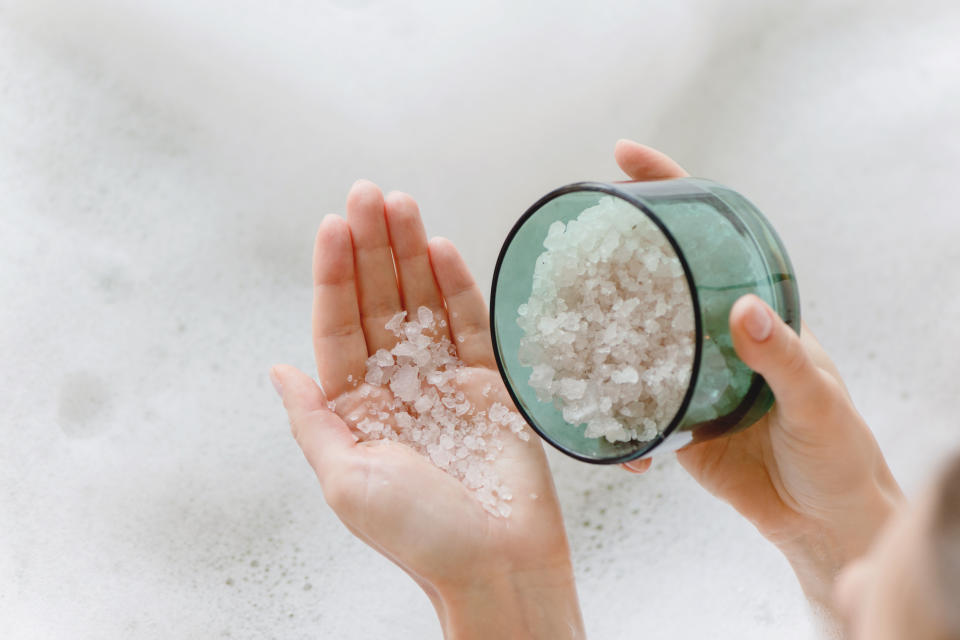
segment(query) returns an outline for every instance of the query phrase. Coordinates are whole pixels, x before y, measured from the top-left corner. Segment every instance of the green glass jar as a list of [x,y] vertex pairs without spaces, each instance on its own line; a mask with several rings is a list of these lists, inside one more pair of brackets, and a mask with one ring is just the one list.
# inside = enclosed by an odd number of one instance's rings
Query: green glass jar
[[[497,363],[508,390],[521,414],[542,438],[568,455],[592,463],[620,463],[650,455],[655,448],[673,451],[692,442],[735,432],[755,422],[772,407],[773,395],[763,378],[748,368],[735,354],[729,328],[729,312],[736,299],[751,292],[766,301],[794,331],[800,332],[800,308],[795,276],[785,249],[770,223],[749,201],[731,189],[704,179],[683,178],[659,181],[607,183],[583,182],[564,186],[549,193],[527,210],[509,233],[500,252],[494,274],[490,304],[491,332]],[[584,426],[567,423],[555,403],[540,401],[528,382],[532,368],[521,363],[518,353],[523,333],[518,323],[518,308],[530,298],[536,261],[544,251],[544,241],[551,225],[558,221],[567,223],[607,196],[615,196],[637,208],[655,224],[670,243],[680,261],[692,297],[695,331],[695,351],[685,396],[671,422],[652,440],[613,441],[584,436]]]

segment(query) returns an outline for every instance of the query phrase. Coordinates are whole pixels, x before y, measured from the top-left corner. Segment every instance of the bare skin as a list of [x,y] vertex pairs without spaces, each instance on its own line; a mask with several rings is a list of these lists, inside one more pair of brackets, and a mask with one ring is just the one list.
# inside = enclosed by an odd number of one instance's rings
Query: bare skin
[[903,638],[914,640],[950,640],[957,637],[946,630],[946,607],[955,607],[955,594],[946,597],[937,585],[934,572],[935,560],[930,544],[930,533],[934,502],[937,497],[938,486],[928,486],[915,503],[900,509],[877,537],[867,554],[848,565],[835,583],[834,602],[847,638],[851,640],[895,640]]
[[[391,348],[397,339],[383,325],[401,309],[415,315],[419,306],[427,306],[443,321],[467,375],[461,390],[481,410],[496,401],[512,406],[495,366],[484,299],[458,252],[448,240],[436,238],[428,243],[417,205],[410,196],[394,192],[385,199],[373,183],[358,180],[347,197],[347,221],[333,215],[324,219],[318,231],[314,255],[313,339],[321,388],[294,367],[279,365],[270,370],[289,414],[293,433],[319,480],[326,500],[350,531],[409,573],[432,599],[447,638],[532,637],[575,638],[584,636],[562,516],[542,446],[536,436],[524,441],[507,433],[497,465],[501,478],[514,494],[510,518],[495,517],[485,511],[463,485],[407,446],[393,441],[358,442],[353,428],[362,408],[385,408],[392,399],[389,388],[375,387],[364,392],[365,360],[379,348]],[[328,400],[335,400],[336,412],[328,409]]]
[[[450,337],[469,374],[462,390],[478,404],[497,400],[511,406],[493,362],[486,309],[480,292],[453,244],[438,238],[428,243],[415,201],[401,193],[384,197],[371,182],[358,181],[347,196],[347,221],[328,215],[318,231],[314,262],[314,344],[321,389],[305,374],[282,364],[270,370],[290,417],[293,433],[318,477],[328,503],[352,532],[405,570],[424,588],[437,610],[446,637],[583,637],[583,630],[561,514],[543,450],[537,439],[506,438],[500,473],[515,495],[510,519],[496,518],[485,512],[461,484],[403,445],[393,442],[358,442],[353,427],[360,407],[390,400],[381,389],[365,399],[361,391],[367,356],[396,340],[383,326],[398,311],[429,307],[448,323]],[[744,362],[767,379],[777,399],[771,412],[745,432],[688,447],[677,454],[681,465],[710,492],[731,504],[786,554],[809,597],[829,608],[834,581],[841,567],[864,553],[903,497],[870,431],[854,407],[836,369],[805,325],[800,338],[758,299],[747,295],[731,310],[730,321],[735,348]],[[686,176],[682,168],[662,153],[629,141],[619,141],[614,155],[632,180],[654,180]],[[649,460],[625,465],[633,473],[648,469]],[[479,390],[488,385],[494,388],[487,401]],[[336,412],[327,409],[327,400],[336,400]]]
[[[787,556],[809,598],[830,609],[834,581],[844,564],[863,555],[903,497],[868,426],[854,406],[836,368],[805,323],[799,338],[766,304],[753,295],[739,299],[730,312],[730,325],[736,351],[746,364],[765,377],[777,397],[773,409],[750,428],[734,435],[689,446],[676,454],[681,465],[708,491],[732,505]],[[615,154],[619,165],[632,179],[676,178],[688,175],[679,165],[661,153],[633,142],[619,141]],[[648,460],[627,466],[628,471],[641,472],[649,467]]]

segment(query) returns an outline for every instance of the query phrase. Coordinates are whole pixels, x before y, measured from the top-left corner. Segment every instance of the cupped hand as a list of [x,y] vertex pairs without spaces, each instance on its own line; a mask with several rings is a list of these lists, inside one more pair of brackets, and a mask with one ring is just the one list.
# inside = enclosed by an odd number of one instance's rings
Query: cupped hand
[[370,411],[388,411],[393,399],[390,387],[365,384],[366,360],[379,349],[391,349],[398,338],[384,327],[395,314],[405,310],[414,318],[420,306],[431,309],[437,321],[436,340],[450,339],[462,364],[461,390],[478,411],[498,402],[513,408],[495,365],[484,298],[461,257],[450,241],[436,238],[428,242],[416,202],[407,194],[393,193],[385,198],[374,184],[361,180],[354,184],[348,196],[346,221],[331,214],[320,225],[314,251],[313,343],[321,386],[293,367],[279,364],[270,371],[289,415],[293,434],[320,482],[326,500],[350,531],[409,573],[432,598],[447,637],[576,636],[582,628],[562,516],[544,452],[538,438],[521,439],[506,431],[495,466],[502,482],[512,493],[510,517],[498,517],[486,511],[464,485],[408,446],[393,440],[359,441],[357,423]]
[[[749,366],[764,377],[777,398],[772,410],[748,429],[726,437],[691,445],[677,452],[678,461],[704,488],[733,506],[786,554],[810,598],[828,606],[833,579],[844,564],[864,553],[902,495],[871,432],[853,404],[837,370],[805,323],[798,337],[758,296],[743,296],[730,311],[730,327],[737,355]],[[631,178],[641,180],[676,178],[688,175],[680,166],[659,152],[630,141],[621,141],[615,150],[618,163]],[[648,465],[636,464],[627,469],[636,472],[645,470]]]

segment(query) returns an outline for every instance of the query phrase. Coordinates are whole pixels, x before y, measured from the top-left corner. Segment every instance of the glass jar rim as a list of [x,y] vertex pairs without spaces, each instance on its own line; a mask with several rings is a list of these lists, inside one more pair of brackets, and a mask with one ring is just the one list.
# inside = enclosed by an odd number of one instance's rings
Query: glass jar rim
[[[620,464],[641,458],[656,449],[674,433],[685,415],[693,397],[701,365],[703,329],[700,308],[700,303],[690,266],[676,239],[659,217],[644,203],[625,190],[618,188],[617,184],[635,184],[639,182],[663,182],[659,181],[627,181],[610,183],[590,181],[583,181],[568,184],[554,189],[539,199],[524,212],[509,231],[503,243],[496,262],[492,278],[489,313],[490,329],[494,356],[499,373],[514,404],[524,419],[543,440],[570,457],[594,464]],[[695,329],[695,353],[685,394],[670,423],[657,436],[635,451],[607,458],[590,457],[562,444],[549,435],[529,414],[510,381],[500,353],[496,317],[497,286],[500,278],[504,260],[513,240],[524,224],[550,201],[575,192],[598,192],[620,198],[641,211],[652,221],[666,238],[680,261],[691,297]]]

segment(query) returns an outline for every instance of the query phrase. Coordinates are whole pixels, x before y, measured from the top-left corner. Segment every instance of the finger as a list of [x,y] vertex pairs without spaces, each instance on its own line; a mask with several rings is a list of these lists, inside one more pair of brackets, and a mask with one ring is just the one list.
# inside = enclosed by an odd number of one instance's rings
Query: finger
[[805,322],[803,322],[801,332],[801,341],[816,365],[820,368],[828,372],[843,388],[846,395],[850,397],[849,391],[846,386],[838,369],[835,364],[825,351],[812,331]]
[[652,464],[652,459],[650,458],[634,460],[622,464],[621,467],[630,473],[641,474],[649,470]]
[[779,413],[786,423],[803,423],[818,421],[843,389],[824,371],[817,366],[796,332],[783,322],[777,314],[757,296],[751,294],[741,297],[733,306],[730,313],[730,328],[736,353],[749,367],[764,377],[774,393]]
[[627,139],[622,139],[617,142],[614,155],[618,164],[625,173],[634,180],[656,180],[685,177],[689,175],[680,165],[663,153],[652,148]]
[[448,312],[451,334],[459,356],[468,366],[495,367],[487,310],[483,297],[462,257],[452,243],[444,238],[433,238],[429,243],[429,253],[433,271],[435,275]]
[[386,217],[390,243],[397,268],[401,300],[412,319],[421,305],[441,314],[442,319],[446,316],[441,295],[430,263],[427,237],[417,204],[411,196],[394,191],[385,198]]
[[293,435],[322,485],[338,465],[342,464],[354,451],[356,439],[347,426],[327,405],[327,399],[322,390],[312,379],[292,366],[276,365],[270,371],[270,377],[281,396],[289,417]]
[[396,341],[395,336],[384,327],[391,317],[402,310],[392,252],[390,246],[382,193],[376,185],[366,180],[358,180],[350,190],[347,200],[347,220],[350,226],[353,244],[361,320],[369,354],[381,348],[391,348]]
[[353,252],[349,228],[344,220],[331,214],[320,225],[315,244],[313,269],[314,274],[313,339],[319,378],[328,395],[335,398],[364,374],[367,351],[360,319],[354,272]]

